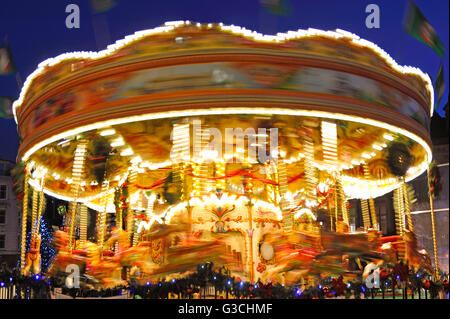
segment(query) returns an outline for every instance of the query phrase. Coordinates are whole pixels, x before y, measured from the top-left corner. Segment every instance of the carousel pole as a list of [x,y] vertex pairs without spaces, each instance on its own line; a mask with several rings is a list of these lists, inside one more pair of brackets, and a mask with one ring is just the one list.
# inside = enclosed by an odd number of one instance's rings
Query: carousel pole
[[70,208],[70,216],[69,239],[69,251],[71,252],[75,245],[74,244],[75,240],[74,236],[75,220],[77,208],[77,203],[82,174],[83,175],[85,161],[85,157],[87,149],[87,140],[80,140],[76,148],[72,170],[72,186],[71,188],[73,196],[73,201]]
[[32,211],[31,230],[31,242],[34,243],[35,238],[34,233],[35,235],[36,219],[38,207],[38,200],[39,194],[37,189],[33,188],[32,205]]
[[362,199],[360,200],[361,204],[361,208],[363,220],[364,229],[367,231],[370,227],[370,222],[369,207],[367,201],[367,199]]
[[22,223],[21,244],[21,260],[20,267],[22,274],[25,266],[25,259],[26,239],[27,220],[28,210],[28,196],[29,184],[28,186],[29,179],[29,175],[25,169],[24,190],[23,206],[22,211]]
[[[375,207],[374,200],[372,196],[370,196],[368,200],[369,206],[370,215],[372,220],[372,228],[377,229],[378,231],[379,227],[377,219]],[[370,179],[370,174],[369,169],[367,163],[364,163],[363,166],[364,176],[367,181],[371,180]],[[370,223],[370,219],[369,217],[369,221]]]
[[410,232],[414,231],[413,226],[412,218],[411,213],[409,197],[406,183],[403,177],[402,187],[402,191],[403,193],[405,212],[407,217],[408,223],[408,228]]
[[330,231],[333,231],[333,212],[331,206],[331,196],[330,196],[327,201],[328,202],[327,204],[330,217]]
[[377,218],[375,207],[374,200],[371,196],[369,199],[369,205],[371,214],[372,222],[372,227],[375,229],[379,230],[379,225],[377,219]]
[[87,240],[87,223],[88,215],[87,217],[88,211],[87,205],[81,204],[80,211],[80,242],[84,244]]
[[403,236],[404,228],[402,220],[404,220],[403,201],[402,188],[400,187],[394,190],[393,198],[394,202],[395,219],[396,223],[396,231],[399,236]]
[[335,232],[339,231],[338,230],[338,221],[339,217],[338,212],[339,212],[338,203],[338,189],[336,181],[336,177],[335,175],[335,179],[334,196],[334,203],[335,221]]
[[[345,198],[345,194],[343,190],[342,183],[341,175],[337,172],[336,179],[336,209],[336,215],[339,215],[338,212],[339,211],[342,218],[344,224],[349,225],[347,208],[346,205],[347,203]],[[335,217],[338,218],[338,216]]]
[[[322,156],[325,163],[331,170],[334,174],[338,174],[338,141],[337,126],[335,122],[322,121],[321,124],[322,150]],[[331,206],[331,202],[332,201],[328,200],[328,206],[330,217],[330,230],[332,231],[333,220],[333,216]],[[335,197],[335,206],[337,209],[337,195],[335,191],[334,195]],[[337,210],[336,212],[335,227],[335,232],[337,229]]]
[[428,192],[430,204],[431,219],[432,225],[433,246],[434,251],[435,267],[435,280],[439,279],[438,278],[439,270],[439,264],[437,252],[436,228],[435,224],[435,220],[433,196],[431,188],[430,173],[430,168],[428,165],[427,172],[427,176]]
[[249,279],[253,284],[254,278],[254,258],[253,253],[254,255],[253,244],[253,221],[252,210],[253,206],[252,199],[251,195],[252,195],[252,186],[251,178],[248,178],[247,182],[246,180],[246,186],[244,183],[244,190],[248,199],[247,208],[248,206],[248,222],[249,220],[248,228],[247,232],[249,240]]
[[248,230],[249,244],[250,247],[249,252],[249,279],[253,284],[254,278],[254,268],[253,247],[253,233],[252,214],[252,210],[253,202],[252,204],[251,199],[249,196],[249,201],[247,205],[248,207],[249,228]]
[[[109,195],[108,197],[109,187],[109,183],[110,182],[105,179],[103,182],[102,187],[102,191],[103,195],[102,200],[103,207],[101,213],[100,211],[100,216],[98,234],[98,245],[100,248],[100,256],[103,257],[103,247],[105,235],[106,221],[106,215],[108,203]],[[106,171],[105,173],[105,178],[106,176]]]
[[138,171],[136,167],[131,167],[131,169],[129,177],[128,200],[130,204],[130,206],[127,215],[127,226],[126,224],[130,246],[134,245],[133,244],[133,240],[134,236],[133,237],[134,221],[134,214],[133,207],[131,207],[131,203],[130,199],[131,195],[135,193],[136,189],[137,175]]
[[39,207],[37,215],[36,227],[34,236],[36,237],[39,233],[40,225],[40,220],[43,212],[45,208],[45,196],[43,191],[44,181],[45,175],[43,175],[41,181],[41,186],[39,197]]

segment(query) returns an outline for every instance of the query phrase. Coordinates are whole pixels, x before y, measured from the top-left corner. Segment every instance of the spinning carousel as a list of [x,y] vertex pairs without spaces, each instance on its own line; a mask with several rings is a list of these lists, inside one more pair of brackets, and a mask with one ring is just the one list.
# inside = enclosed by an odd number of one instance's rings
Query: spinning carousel
[[[23,197],[23,217],[21,267],[24,273],[39,273],[40,216],[45,212],[45,195],[68,202],[61,210],[65,216],[64,226],[55,235],[57,254],[49,273],[65,272],[67,265],[76,264],[100,286],[115,286],[131,278],[143,282],[180,276],[204,262],[213,262],[216,267],[226,266],[231,273],[249,281],[290,281],[317,275],[351,273],[360,259],[379,262],[401,259],[418,266],[431,268],[428,254],[417,250],[406,183],[426,171],[432,156],[428,122],[433,112],[433,90],[430,77],[418,69],[399,65],[385,52],[374,44],[346,31],[301,30],[268,36],[235,26],[174,21],[154,29],[136,32],[99,52],[72,52],[43,61],[27,79],[13,110],[21,140],[18,155],[20,193]],[[382,238],[373,199],[392,191],[394,195],[397,236]],[[349,199],[361,200],[363,229],[352,230],[348,204]],[[27,224],[30,231],[30,251],[25,251]]]

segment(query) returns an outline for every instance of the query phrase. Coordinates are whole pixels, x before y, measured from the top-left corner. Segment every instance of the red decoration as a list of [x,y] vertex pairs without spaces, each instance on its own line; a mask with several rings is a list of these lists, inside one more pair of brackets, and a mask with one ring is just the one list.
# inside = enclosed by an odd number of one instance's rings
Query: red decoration
[[259,263],[257,267],[257,271],[260,273],[264,272],[266,270],[266,266],[260,263]]

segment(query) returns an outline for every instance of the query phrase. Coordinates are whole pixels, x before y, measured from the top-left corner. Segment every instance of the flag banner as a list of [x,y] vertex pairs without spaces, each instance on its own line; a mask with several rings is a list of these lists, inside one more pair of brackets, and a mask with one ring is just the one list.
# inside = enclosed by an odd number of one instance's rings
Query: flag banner
[[444,57],[445,51],[444,45],[433,28],[413,1],[410,1],[405,17],[404,24],[405,31],[418,40],[432,48],[440,57]]
[[444,72],[443,63],[441,62],[434,84],[434,87],[436,95],[436,102],[435,107],[436,109],[439,105],[444,94],[445,88]]
[[15,73],[15,69],[14,65],[9,48],[4,46],[0,46],[0,75],[12,74]]
[[115,0],[91,0],[91,6],[94,14],[101,13],[108,11],[118,4],[117,3]]
[[13,116],[12,109],[12,99],[8,97],[0,97],[0,117],[3,118],[10,118]]
[[263,8],[268,12],[272,14],[281,16],[285,16],[289,15],[291,11],[290,6],[290,5],[287,0],[260,0],[260,3],[262,7]]

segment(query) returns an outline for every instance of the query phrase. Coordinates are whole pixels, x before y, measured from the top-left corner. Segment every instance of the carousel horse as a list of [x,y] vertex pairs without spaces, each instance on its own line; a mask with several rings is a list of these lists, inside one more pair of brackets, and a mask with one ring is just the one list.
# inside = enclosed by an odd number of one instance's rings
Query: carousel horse
[[151,278],[155,278],[175,273],[182,273],[195,270],[198,265],[201,264],[212,262],[216,267],[225,266],[233,268],[235,261],[226,251],[226,247],[220,238],[213,240],[199,240],[190,234],[186,234],[183,236],[179,237],[176,245],[168,246],[165,251],[162,265],[155,265],[150,273],[146,273]]
[[56,257],[53,262],[48,271],[48,275],[55,275],[60,272],[65,273],[67,266],[72,265],[77,265],[80,269],[84,269],[87,261],[86,257],[79,254],[74,254],[69,251],[68,242],[69,244],[69,235],[65,232],[59,230],[55,232],[53,242],[56,249]]
[[275,264],[262,273],[262,280],[269,282],[283,282],[287,284],[298,281],[302,277],[314,271],[313,268],[315,258],[321,251],[319,236],[300,232],[292,232],[288,234],[280,233],[270,234],[263,240],[274,248],[274,256],[273,260]]
[[41,237],[39,233],[36,237],[32,239],[29,251],[27,252],[24,270],[24,274],[26,277],[32,268],[33,273],[35,274],[39,274],[41,269],[40,265],[41,263],[40,247],[41,241]]

